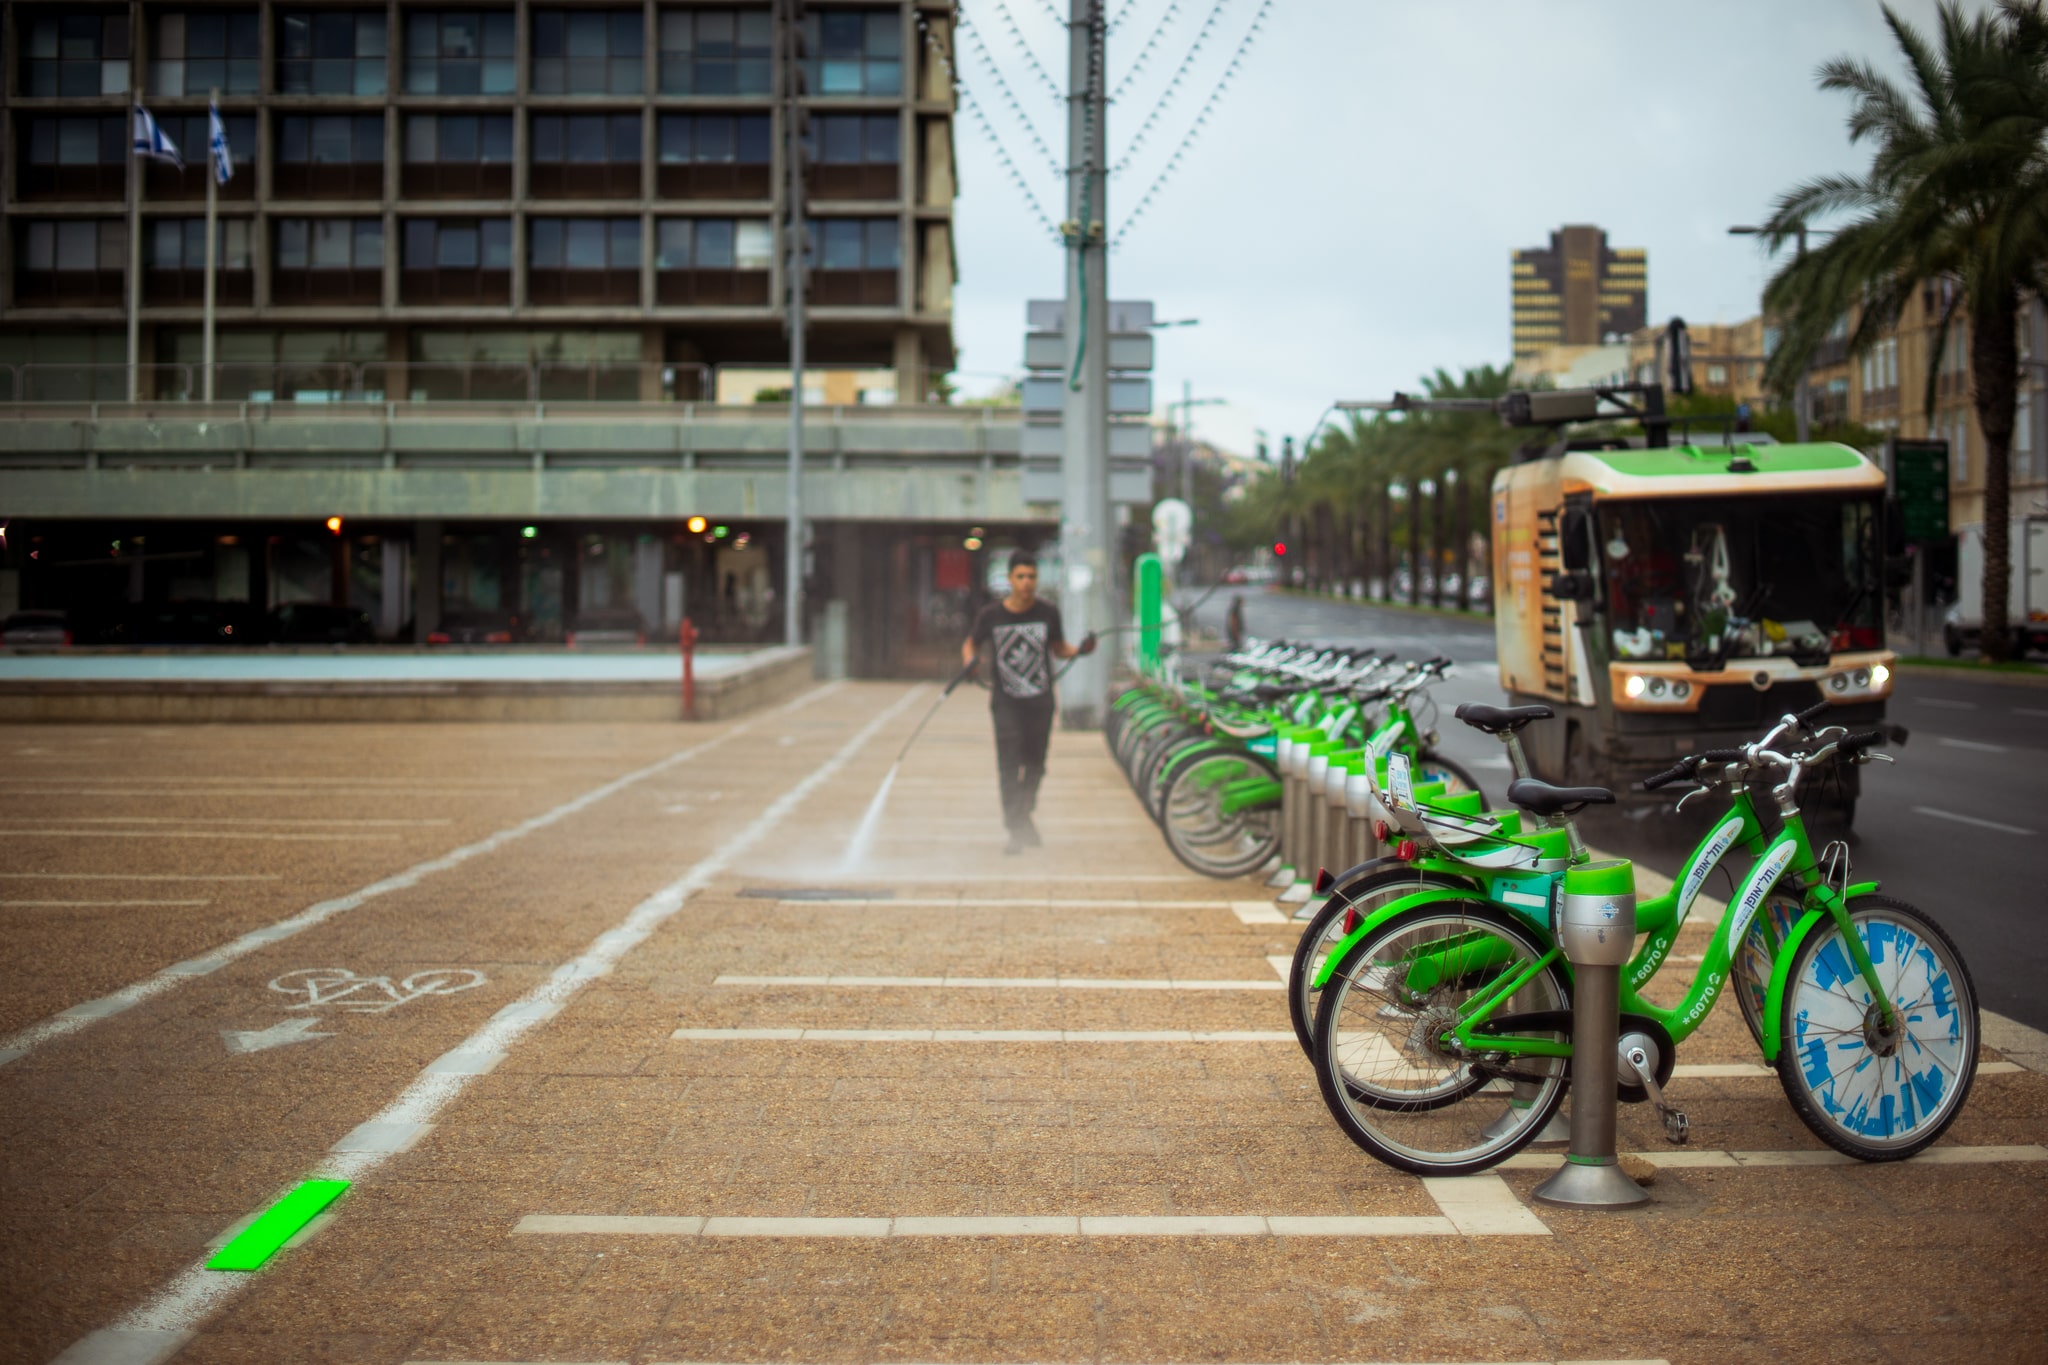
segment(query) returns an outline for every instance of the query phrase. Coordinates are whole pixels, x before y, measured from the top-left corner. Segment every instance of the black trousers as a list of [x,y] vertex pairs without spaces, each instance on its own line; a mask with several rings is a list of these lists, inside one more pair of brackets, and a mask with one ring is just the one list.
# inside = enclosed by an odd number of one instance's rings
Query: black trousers
[[1006,826],[1014,830],[1031,816],[1044,770],[1054,712],[1052,706],[1020,706],[996,702],[991,708],[995,731],[1000,790]]

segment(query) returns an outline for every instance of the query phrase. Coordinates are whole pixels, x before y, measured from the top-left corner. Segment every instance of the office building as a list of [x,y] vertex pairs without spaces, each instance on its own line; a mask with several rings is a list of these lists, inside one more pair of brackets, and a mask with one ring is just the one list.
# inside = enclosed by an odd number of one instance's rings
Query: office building
[[1516,250],[1511,257],[1512,339],[1515,361],[1527,363],[1549,348],[1597,346],[1644,326],[1647,319],[1647,257],[1641,248],[1610,248],[1605,230],[1593,225],[1568,225],[1551,233],[1549,246]]

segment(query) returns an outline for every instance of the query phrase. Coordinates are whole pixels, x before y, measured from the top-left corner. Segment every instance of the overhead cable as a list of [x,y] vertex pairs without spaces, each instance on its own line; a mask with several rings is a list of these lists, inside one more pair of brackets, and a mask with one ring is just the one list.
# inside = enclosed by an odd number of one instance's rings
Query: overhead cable
[[1112,169],[1112,175],[1120,174],[1129,164],[1138,149],[1153,130],[1184,84],[1192,66],[1213,33],[1230,0],[1217,0],[1189,48],[1153,107],[1141,124],[1125,152]]
[[1205,126],[1229,85],[1238,72],[1275,0],[1262,0],[1250,26],[1240,41],[1225,69],[1178,146],[1122,224],[1117,229],[1110,243],[1112,249],[1116,248],[1151,204],[1163,186],[1180,164],[1198,134]]
[[[1170,0],[1157,24],[1142,46],[1136,59],[1109,96],[1110,103],[1116,102],[1142,72],[1180,9],[1180,0]],[[1227,4],[1229,0],[1217,0],[1209,20],[1213,23],[1216,14]]]
[[1053,219],[1045,210],[1020,169],[1008,152],[983,110],[963,81],[950,53],[919,12],[913,11],[917,26],[928,49],[944,68],[960,105],[971,114],[989,141],[1000,163],[1049,237],[1057,243],[1062,240]]
[[994,0],[994,7],[1008,29],[1013,44],[1021,53],[1027,65],[1056,101],[1064,103],[1066,93],[1041,64],[1020,29],[1004,0]]
[[969,37],[976,55],[995,83],[998,92],[1012,113],[1022,125],[1027,136],[1055,174],[1064,177],[1066,170],[1062,162],[1054,156],[1036,129],[1035,125],[1003,75],[979,32],[978,26],[971,24],[965,13],[961,11],[956,18],[956,29]]

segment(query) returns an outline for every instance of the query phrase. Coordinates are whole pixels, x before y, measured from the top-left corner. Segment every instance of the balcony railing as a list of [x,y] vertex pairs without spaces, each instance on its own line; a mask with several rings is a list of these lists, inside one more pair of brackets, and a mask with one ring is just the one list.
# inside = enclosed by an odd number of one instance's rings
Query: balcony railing
[[[376,361],[291,364],[216,362],[214,392],[215,402],[268,404],[499,403],[531,404],[703,402],[712,392],[711,367],[698,363],[544,361],[532,363]],[[124,364],[0,364],[0,404],[115,403],[128,399],[130,367]],[[135,365],[136,397],[152,404],[198,402],[204,390],[202,365],[187,363]]]

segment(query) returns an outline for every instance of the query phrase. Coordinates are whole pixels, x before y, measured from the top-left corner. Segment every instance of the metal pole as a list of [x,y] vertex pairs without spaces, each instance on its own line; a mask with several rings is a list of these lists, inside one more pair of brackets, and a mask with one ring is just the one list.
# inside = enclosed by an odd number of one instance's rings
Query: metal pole
[[141,254],[140,200],[142,184],[140,167],[141,157],[134,149],[135,108],[139,107],[137,100],[131,99],[126,140],[131,144],[128,151],[127,334],[127,400],[132,403],[139,400],[139,325]]
[[217,170],[213,161],[211,119],[217,106],[219,90],[210,91],[208,137],[208,146],[204,163],[206,190],[203,327],[202,332],[203,401],[210,404],[215,397],[215,305],[217,238]]
[[785,30],[786,160],[788,169],[787,212],[791,378],[787,480],[787,512],[785,562],[785,644],[795,646],[802,642],[804,533],[802,479],[804,446],[805,284],[806,233],[803,222],[801,72],[799,57],[801,40],[799,20],[800,3],[787,6]]
[[1192,391],[1191,382],[1184,380],[1180,435],[1182,447],[1180,497],[1192,508],[1192,463],[1194,452],[1191,427]]
[[[1065,575],[1060,602],[1066,634],[1076,640],[1111,623],[1114,574],[1107,478],[1108,375],[1108,296],[1106,276],[1106,175],[1103,0],[1070,0],[1069,167],[1065,317],[1068,354],[1062,425],[1064,434],[1061,557]],[[1078,659],[1068,675],[1062,694],[1063,723],[1070,729],[1098,727],[1107,701],[1108,660],[1105,652]]]

